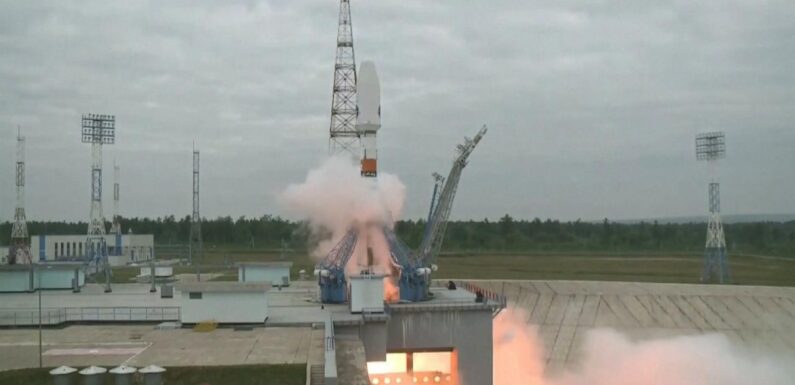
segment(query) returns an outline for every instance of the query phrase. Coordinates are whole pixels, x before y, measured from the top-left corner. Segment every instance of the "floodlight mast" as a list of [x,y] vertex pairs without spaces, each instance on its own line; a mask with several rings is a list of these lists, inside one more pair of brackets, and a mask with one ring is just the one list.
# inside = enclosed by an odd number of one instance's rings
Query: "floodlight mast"
[[91,188],[91,199],[90,216],[87,233],[86,251],[87,263],[96,263],[97,271],[101,262],[104,266],[105,286],[105,292],[111,292],[110,281],[111,270],[107,258],[107,247],[104,236],[106,232],[102,207],[102,144],[115,144],[115,116],[100,114],[83,114],[82,119],[82,128],[81,137],[83,143],[90,143],[92,147]]
[[91,190],[91,204],[90,217],[88,229],[88,235],[105,235],[104,219],[102,211],[102,144],[114,144],[115,140],[115,117],[111,115],[84,114],[82,118],[82,143],[91,143],[92,149]]
[[[720,185],[712,174],[713,180],[709,183],[708,195],[709,201],[709,219],[707,229],[707,235],[705,247],[705,256],[703,269],[701,277],[701,282],[708,282],[715,278],[721,284],[729,282],[730,276],[726,252],[725,238],[720,215]],[[696,135],[696,160],[706,160],[710,165],[710,171],[713,173],[718,160],[725,158],[725,134],[721,132],[709,132]]]

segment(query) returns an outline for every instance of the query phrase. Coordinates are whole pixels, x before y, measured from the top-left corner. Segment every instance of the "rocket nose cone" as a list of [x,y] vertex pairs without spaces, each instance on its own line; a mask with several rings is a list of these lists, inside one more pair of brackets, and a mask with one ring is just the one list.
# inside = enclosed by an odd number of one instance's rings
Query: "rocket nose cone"
[[358,111],[357,124],[362,125],[369,125],[368,130],[378,130],[376,126],[380,126],[380,83],[374,62],[369,61],[365,61],[361,63],[357,76],[357,93]]

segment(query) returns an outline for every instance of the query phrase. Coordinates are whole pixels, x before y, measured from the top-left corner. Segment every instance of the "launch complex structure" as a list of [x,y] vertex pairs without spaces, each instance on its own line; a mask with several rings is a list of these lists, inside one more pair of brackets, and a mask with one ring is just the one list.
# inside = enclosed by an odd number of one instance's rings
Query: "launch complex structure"
[[[467,382],[488,385],[492,380],[492,319],[507,304],[504,297],[471,287],[456,288],[456,284],[449,281],[447,287],[432,285],[431,276],[437,270],[436,259],[441,247],[461,175],[472,153],[487,131],[485,124],[475,135],[457,146],[454,161],[446,178],[434,173],[434,184],[427,223],[421,245],[414,251],[394,233],[391,213],[384,207],[380,218],[349,224],[348,230],[315,267],[320,301],[331,307],[347,303],[350,313],[362,313],[362,322],[358,324],[330,323],[326,335],[340,334],[357,335],[364,345],[368,379],[371,384],[429,383],[460,384],[463,377]],[[381,126],[381,89],[375,62],[363,61],[357,70],[354,54],[350,0],[340,0],[340,7],[331,114],[329,148],[331,155],[347,155],[359,160],[361,177],[371,181],[377,192],[378,164],[377,136]]]
[[[474,137],[457,146],[457,154],[447,178],[434,174],[435,181],[426,230],[419,249],[413,250],[396,236],[391,223],[353,223],[349,230],[316,267],[315,273],[318,277],[322,302],[327,303],[342,303],[348,301],[349,283],[345,273],[353,270],[349,266],[355,253],[366,254],[366,263],[361,271],[371,274],[383,274],[387,285],[398,288],[400,301],[423,301],[429,299],[431,275],[437,268],[435,262],[443,241],[452,206],[463,169],[467,164],[469,157],[488,129],[484,125]],[[354,52],[349,0],[341,0],[331,113],[330,146],[331,153],[351,154],[360,160],[362,178],[378,178],[377,150],[377,135],[381,125],[380,83],[375,64],[370,61],[363,61],[357,73]],[[373,256],[384,248],[374,248],[373,242],[386,242],[389,256]],[[374,259],[389,261],[388,267],[375,268]],[[384,218],[391,218],[390,213],[385,213]]]

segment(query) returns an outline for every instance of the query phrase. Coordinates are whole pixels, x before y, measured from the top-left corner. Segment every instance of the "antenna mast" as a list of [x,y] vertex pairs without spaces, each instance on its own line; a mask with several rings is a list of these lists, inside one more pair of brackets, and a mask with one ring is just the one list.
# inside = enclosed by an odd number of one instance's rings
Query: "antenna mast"
[[[199,176],[200,154],[198,150],[196,150],[194,145],[193,154],[193,206],[191,220],[189,247],[189,263],[194,264],[193,258],[194,254],[201,258],[202,252],[201,219],[199,209],[200,205],[199,186]],[[197,266],[197,279],[199,276],[199,271]]]
[[25,139],[21,134],[21,130],[18,126],[17,147],[16,176],[16,205],[14,219],[11,235],[12,245],[9,256],[8,263],[11,264],[21,263],[28,264],[32,263],[29,245],[29,236],[26,221],[24,197],[25,175],[25,170],[24,147]]

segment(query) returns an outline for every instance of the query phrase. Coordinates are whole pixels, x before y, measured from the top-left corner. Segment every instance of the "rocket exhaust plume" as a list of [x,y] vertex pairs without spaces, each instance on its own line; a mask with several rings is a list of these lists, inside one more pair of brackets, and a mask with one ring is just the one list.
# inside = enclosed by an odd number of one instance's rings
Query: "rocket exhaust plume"
[[[317,168],[310,171],[304,182],[288,186],[282,194],[282,200],[288,210],[294,215],[306,218],[313,237],[319,238],[316,244],[310,246],[310,255],[319,262],[346,233],[352,227],[358,229],[360,242],[356,245],[352,258],[346,267],[346,273],[352,274],[357,273],[368,266],[368,260],[372,261],[374,273],[378,274],[393,275],[393,268],[388,244],[380,228],[385,225],[392,228],[395,220],[399,219],[405,199],[405,186],[394,174],[380,172],[377,178],[362,178],[359,167],[345,156],[330,157]],[[385,291],[388,296],[395,296],[397,288],[393,282],[388,282]]]
[[795,377],[795,357],[748,351],[732,344],[724,334],[697,335],[639,341],[633,341],[618,332],[608,329],[593,329],[586,334],[584,347],[577,367],[555,374],[545,373],[543,349],[536,326],[524,323],[528,316],[521,311],[508,308],[494,320],[494,385],[742,385],[779,385],[792,384]]

